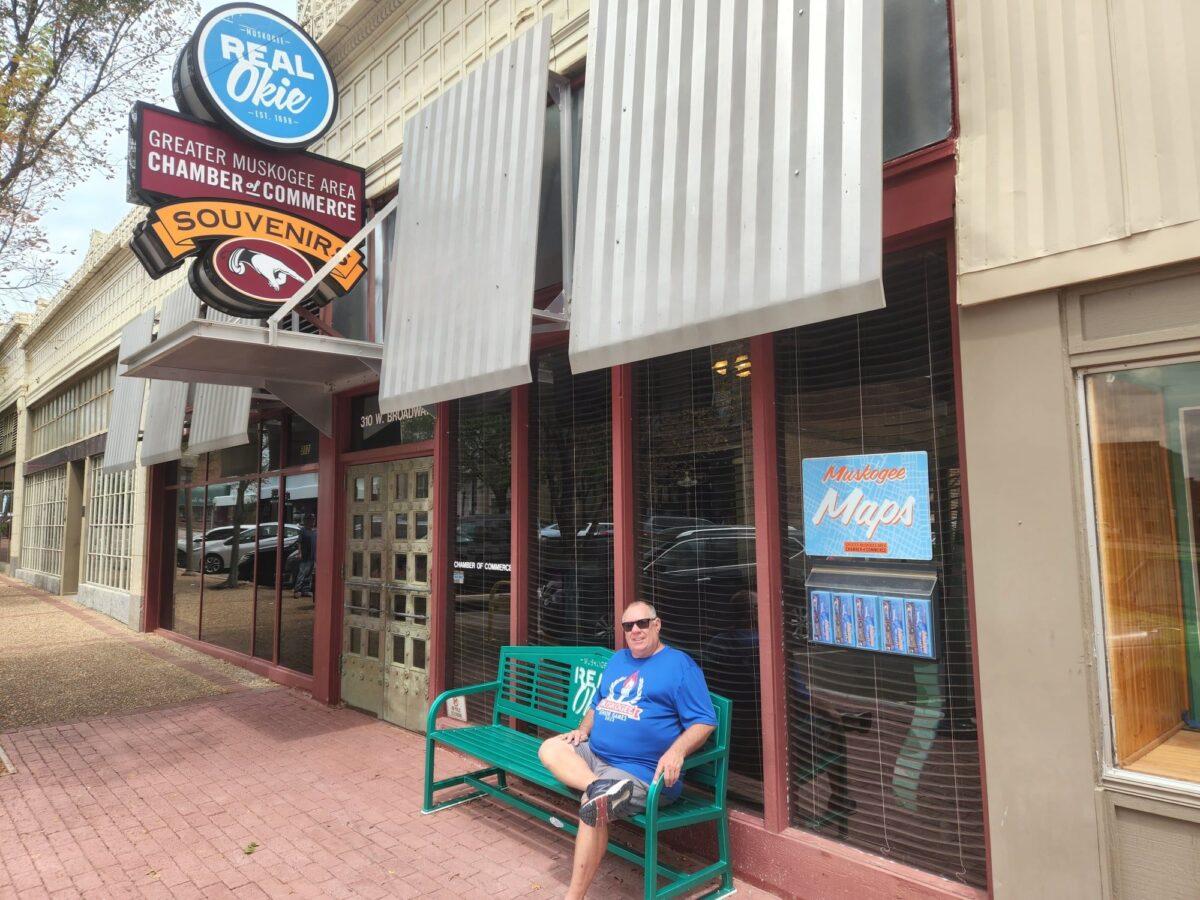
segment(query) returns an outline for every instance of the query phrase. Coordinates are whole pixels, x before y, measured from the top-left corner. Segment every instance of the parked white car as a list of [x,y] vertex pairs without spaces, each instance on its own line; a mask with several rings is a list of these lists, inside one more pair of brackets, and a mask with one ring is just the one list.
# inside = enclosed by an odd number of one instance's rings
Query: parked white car
[[[216,574],[229,570],[233,548],[234,526],[217,526],[202,535],[193,538],[193,566],[202,560],[203,570],[206,574]],[[278,526],[274,523],[257,525],[260,549],[275,548],[278,536]],[[239,561],[255,551],[255,526],[243,527],[239,540]],[[286,544],[291,544],[300,536],[300,526],[285,523]],[[183,567],[186,563],[186,538],[177,540],[177,565]]]

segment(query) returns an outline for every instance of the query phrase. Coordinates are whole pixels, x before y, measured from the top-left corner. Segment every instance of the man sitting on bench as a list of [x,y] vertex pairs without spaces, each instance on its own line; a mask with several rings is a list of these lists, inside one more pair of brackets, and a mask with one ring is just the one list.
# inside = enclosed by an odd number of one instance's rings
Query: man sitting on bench
[[539,758],[549,771],[564,784],[583,793],[568,898],[583,898],[594,877],[608,843],[608,822],[629,817],[644,811],[650,784],[661,774],[664,778],[660,804],[676,801],[682,790],[681,770],[685,757],[703,746],[718,721],[701,669],[686,653],[661,643],[661,621],[652,605],[639,600],[626,609],[621,621],[627,648],[611,656],[589,710],[576,730],[547,739],[540,747]]

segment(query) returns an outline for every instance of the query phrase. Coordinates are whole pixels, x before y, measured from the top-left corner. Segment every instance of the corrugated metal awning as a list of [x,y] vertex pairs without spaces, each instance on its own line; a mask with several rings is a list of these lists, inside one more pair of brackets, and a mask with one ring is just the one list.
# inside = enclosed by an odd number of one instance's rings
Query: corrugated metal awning
[[[188,448],[189,453],[204,453],[249,443],[249,422],[252,388],[204,383],[196,386]],[[210,321],[232,324],[238,320],[209,308],[208,317]]]
[[[112,393],[104,455],[101,470],[106,473],[127,470],[135,466],[146,380],[125,374],[127,367],[118,362],[116,382]],[[154,320],[154,309],[149,309],[128,322],[122,330],[118,358],[123,358],[151,343]]]
[[529,353],[551,29],[548,16],[408,120],[405,127],[392,283],[390,289],[379,400],[381,410],[394,411],[530,382]]
[[882,307],[882,3],[865,0],[750,0],[746,2],[595,0],[589,24],[588,81],[585,93],[570,346],[572,369],[586,371]]
[[[146,406],[145,426],[140,459],[142,465],[148,466],[181,458],[182,432],[185,419],[189,384],[183,381],[155,379],[150,384]],[[200,300],[192,290],[189,282],[184,281],[164,298],[158,332],[158,341],[187,324],[199,314]]]

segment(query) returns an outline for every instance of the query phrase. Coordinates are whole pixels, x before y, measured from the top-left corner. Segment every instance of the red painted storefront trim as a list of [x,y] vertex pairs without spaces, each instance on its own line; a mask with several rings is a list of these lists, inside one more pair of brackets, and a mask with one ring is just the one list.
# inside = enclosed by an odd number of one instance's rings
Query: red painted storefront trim
[[[858,849],[815,834],[789,828],[779,833],[767,832],[757,819],[741,811],[732,811],[730,815],[730,829],[735,872],[738,877],[784,897],[805,899],[841,897],[858,900],[944,900],[951,898],[969,898],[976,900],[987,896],[983,891]],[[715,841],[709,831],[706,842]]]
[[763,748],[763,826],[770,832],[781,832],[789,823],[787,769],[786,659],[784,655],[782,566],[777,448],[774,335],[755,336],[750,340],[753,465],[753,484],[755,505],[757,605]]
[[451,605],[452,601],[451,576],[455,503],[454,502],[452,473],[453,451],[453,426],[454,403],[440,402],[437,407],[433,453],[434,523],[431,545],[431,555],[434,562],[431,573],[430,628],[429,689],[430,701],[446,689],[449,668]]
[[165,488],[165,466],[153,466],[147,471],[146,550],[143,571],[143,592],[146,599],[143,605],[140,631],[147,632],[158,630],[160,621],[160,601],[174,573],[174,528],[167,525],[167,492]]
[[[314,673],[313,697],[330,704],[340,701],[340,659],[342,618],[340,614],[342,593],[339,571],[342,541],[345,492],[341,488],[344,478],[339,466],[337,438],[343,428],[346,417],[344,403],[333,402],[333,436],[320,435],[319,444],[318,509],[317,521],[318,541],[314,581],[315,606],[313,667]],[[319,535],[329,535],[335,539],[320,540]]]
[[308,692],[316,697],[315,677],[296,672],[266,660],[183,635],[177,632],[159,628],[154,633],[215,658],[231,663],[282,685]]

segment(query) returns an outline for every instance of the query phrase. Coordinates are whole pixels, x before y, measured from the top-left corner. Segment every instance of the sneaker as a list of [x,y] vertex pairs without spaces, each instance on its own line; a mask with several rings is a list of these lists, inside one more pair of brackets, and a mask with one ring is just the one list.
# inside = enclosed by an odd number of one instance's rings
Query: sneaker
[[598,779],[589,786],[586,794],[587,798],[580,808],[580,818],[583,823],[593,827],[605,824],[620,817],[630,803],[634,783],[629,779],[614,780],[606,779]]

